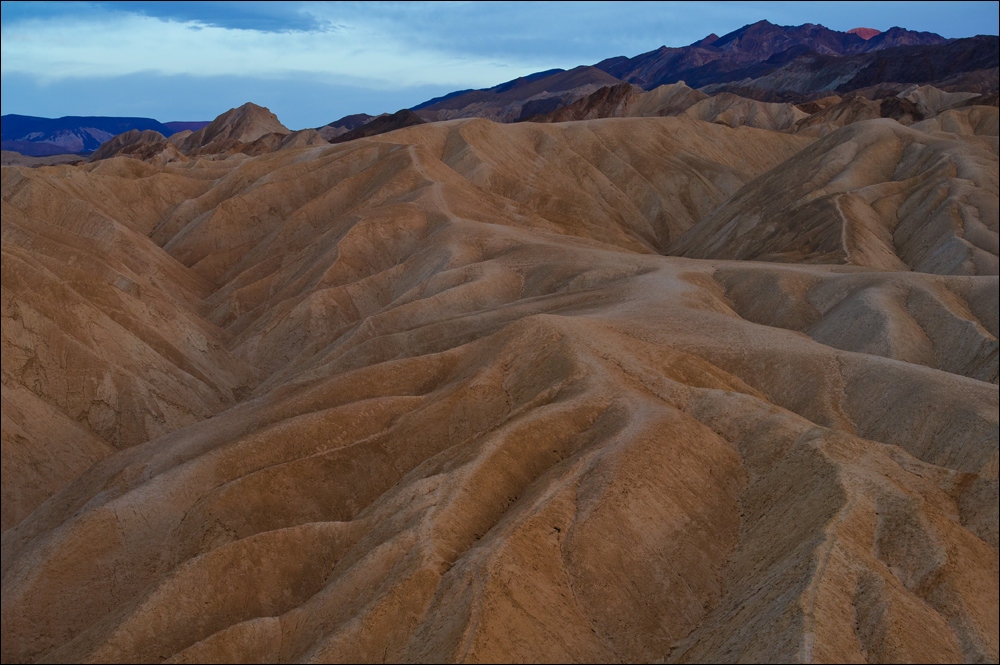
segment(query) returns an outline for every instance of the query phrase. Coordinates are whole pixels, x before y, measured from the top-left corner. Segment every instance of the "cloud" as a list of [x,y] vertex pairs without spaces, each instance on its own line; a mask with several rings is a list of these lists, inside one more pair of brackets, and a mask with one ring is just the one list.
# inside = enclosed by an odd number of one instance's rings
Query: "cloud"
[[308,10],[315,3],[286,1],[279,2],[163,2],[159,1],[139,2],[118,1],[114,2],[3,2],[4,22],[20,22],[35,19],[67,18],[71,17],[132,14],[181,22],[191,22],[206,26],[268,32],[320,31],[332,29],[328,22]]
[[310,3],[285,0],[280,2],[197,2],[156,1],[144,2],[99,2],[103,8],[118,12],[129,12],[162,19],[183,22],[192,22],[212,27],[280,33],[293,32],[329,31],[336,28],[332,24],[309,11]]
[[[760,18],[756,7],[725,7],[720,3],[655,3],[633,2],[601,3],[499,2],[434,2],[428,3],[378,2],[380,11],[368,13],[367,21],[381,31],[391,34],[407,33],[414,44],[450,52],[487,54],[497,57],[509,57],[512,53],[532,58],[572,57],[574,64],[588,64],[612,55],[632,55],[664,45],[679,46],[688,44],[708,34],[707,24],[732,25],[732,30]],[[350,2],[347,8],[338,5],[342,17],[364,9]]]
[[325,81],[374,87],[450,84],[474,87],[531,73],[537,63],[515,58],[501,59],[491,56],[465,55],[461,57],[422,45],[412,45],[402,37],[361,22],[339,23],[335,31],[266,32],[177,21],[131,13],[102,14],[98,16],[77,16],[64,20],[31,18],[3,27],[0,48],[3,74],[19,73],[50,81],[70,77],[107,77],[149,72],[165,75],[213,76],[231,75],[269,78],[308,74]]
[[[3,74],[25,74],[45,83],[67,78],[125,76],[140,72],[173,75],[274,78],[305,74],[326,82],[374,88],[450,85],[452,89],[486,87],[541,70],[589,64],[613,55],[630,54],[657,47],[663,37],[670,43],[689,43],[704,36],[700,23],[718,10],[711,4],[698,17],[669,3],[652,9],[643,3],[586,4],[569,9],[559,3],[286,3],[123,3],[41,3],[5,13],[0,44]],[[736,28],[740,11],[728,13]]]

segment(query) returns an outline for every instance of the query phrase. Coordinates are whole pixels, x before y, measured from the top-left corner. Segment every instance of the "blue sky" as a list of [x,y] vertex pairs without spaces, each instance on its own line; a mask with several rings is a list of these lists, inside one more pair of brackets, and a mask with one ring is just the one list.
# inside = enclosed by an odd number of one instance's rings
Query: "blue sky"
[[721,35],[763,18],[783,26],[814,22],[840,31],[862,26],[884,30],[895,25],[957,38],[998,31],[1000,2],[710,2],[526,3],[489,2],[411,3],[377,2],[3,2],[0,17],[1,112],[43,116],[82,115],[146,116],[162,120],[207,120],[248,100],[269,107],[289,128],[316,127],[351,113],[394,111],[457,89],[486,87],[537,71],[595,63],[609,56],[639,54],[660,46],[685,46],[713,32]]

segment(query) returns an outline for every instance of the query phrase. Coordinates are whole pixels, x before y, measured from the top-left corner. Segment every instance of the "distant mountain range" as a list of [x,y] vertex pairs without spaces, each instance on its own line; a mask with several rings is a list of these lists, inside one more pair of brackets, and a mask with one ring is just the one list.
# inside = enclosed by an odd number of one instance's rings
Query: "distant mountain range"
[[0,132],[3,150],[8,150],[31,156],[45,156],[59,154],[76,154],[93,152],[102,144],[115,136],[131,130],[145,131],[151,130],[167,136],[183,130],[196,130],[206,126],[210,122],[174,122],[162,123],[151,118],[129,117],[71,116],[54,119],[39,117],[11,114],[0,117]]
[[690,45],[677,48],[663,47],[634,57],[620,56],[568,71],[551,69],[486,89],[457,91],[418,105],[411,109],[427,121],[467,117],[484,117],[503,122],[512,122],[555,111],[586,97],[600,89],[628,83],[644,91],[679,82],[710,93],[731,92],[756,100],[800,103],[835,94],[840,95],[882,84],[929,84],[953,91],[987,94],[997,91],[998,38],[990,35],[952,41],[934,33],[912,31],[896,27],[884,32],[865,27],[842,33],[818,25],[780,26],[761,20],[721,37],[712,34]]
[[[612,108],[627,97],[634,108],[636,100],[628,95],[628,85],[637,93],[681,82],[707,95],[730,93],[758,101],[801,104],[832,96],[860,96],[871,99],[893,96],[912,85],[932,85],[942,91],[988,95],[997,92],[1000,41],[994,35],[952,40],[933,33],[912,31],[897,27],[883,32],[866,27],[840,33],[820,25],[783,26],[762,20],[720,37],[712,34],[684,48],[662,47],[634,57],[620,56],[568,70],[547,70],[484,89],[456,91],[416,105],[403,116],[352,114],[317,129],[325,142],[386,131],[422,121],[429,122],[478,116],[499,122],[517,122],[530,118],[591,115],[599,108]],[[161,122],[148,118],[72,117],[52,119],[15,115],[2,116],[2,148],[32,156],[93,152],[112,137],[134,130],[139,134],[150,129],[167,138],[182,131],[201,132],[210,122]],[[573,110],[559,116],[552,113],[586,99],[587,110]],[[288,128],[274,126],[267,133],[287,134]],[[379,126],[362,130],[366,124],[377,120]]]
[[774,64],[785,63],[797,57],[810,53],[828,56],[845,56],[871,52],[904,45],[937,45],[949,42],[937,34],[894,28],[866,39],[855,33],[834,31],[819,25],[778,26],[762,20],[719,38],[711,35],[687,47],[675,48],[664,47],[632,58],[616,57],[597,63],[596,67],[624,81],[636,84],[648,89],[683,80],[692,87],[744,78],[746,70],[757,64],[774,60]]

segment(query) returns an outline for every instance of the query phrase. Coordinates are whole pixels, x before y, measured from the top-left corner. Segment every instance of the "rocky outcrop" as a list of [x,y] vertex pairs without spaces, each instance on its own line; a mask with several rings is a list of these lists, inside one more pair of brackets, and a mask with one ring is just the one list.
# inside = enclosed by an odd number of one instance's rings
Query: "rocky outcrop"
[[305,129],[289,133],[283,139],[277,149],[281,150],[304,147],[312,147],[326,145],[330,142],[323,138],[320,132],[314,129]]
[[231,109],[218,117],[207,126],[189,135],[179,147],[184,153],[193,153],[201,151],[219,152],[237,143],[245,144],[253,142],[271,133],[287,135],[291,132],[267,109],[248,102],[239,108]]

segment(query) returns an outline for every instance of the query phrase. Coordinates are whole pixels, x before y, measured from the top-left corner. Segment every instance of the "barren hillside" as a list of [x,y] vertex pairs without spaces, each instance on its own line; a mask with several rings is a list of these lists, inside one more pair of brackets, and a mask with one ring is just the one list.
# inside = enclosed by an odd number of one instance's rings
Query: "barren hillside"
[[[998,658],[998,217],[996,107],[967,106],[907,127],[889,118],[864,119],[817,136],[707,122],[708,110],[678,116],[503,125],[479,118],[424,124],[349,142],[161,164],[121,156],[82,165],[2,168],[2,662],[383,662],[576,661],[996,662]],[[774,127],[783,130],[800,115],[783,106]]]

